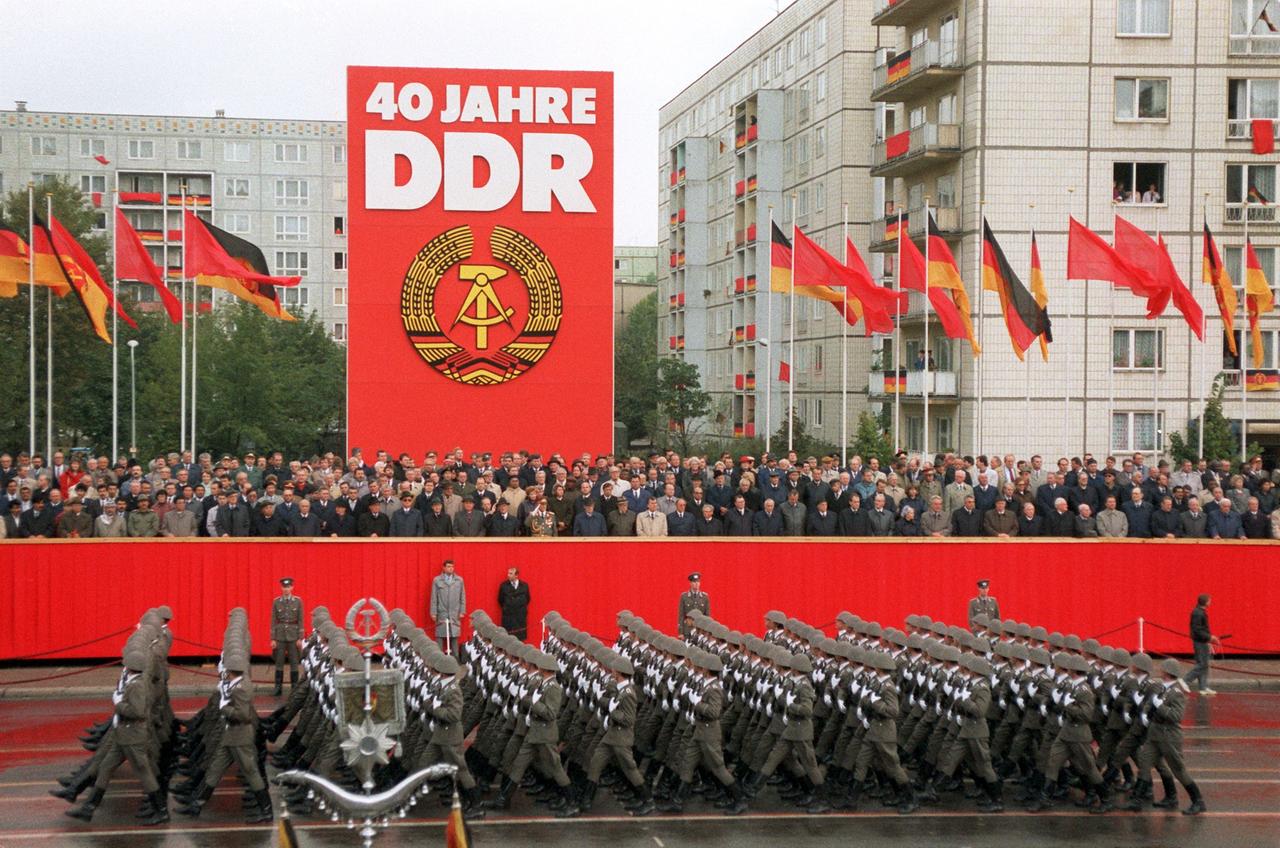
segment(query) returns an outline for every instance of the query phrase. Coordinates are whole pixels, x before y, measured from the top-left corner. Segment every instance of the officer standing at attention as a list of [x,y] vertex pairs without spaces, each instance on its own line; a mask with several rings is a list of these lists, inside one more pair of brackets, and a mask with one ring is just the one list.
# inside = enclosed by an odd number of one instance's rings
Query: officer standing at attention
[[968,607],[968,624],[971,631],[976,632],[975,618],[979,615],[986,615],[988,619],[995,620],[1000,618],[1000,614],[998,602],[994,597],[989,595],[989,580],[983,579],[977,581],[978,595],[970,600]]
[[290,668],[290,689],[298,682],[298,669],[304,616],[302,600],[293,595],[294,578],[286,577],[280,580],[282,594],[272,601],[271,646],[275,670],[275,681],[274,696],[281,696],[282,690],[284,664],[287,657]]
[[689,589],[680,596],[679,602],[678,629],[683,638],[687,638],[689,634],[689,626],[686,622],[686,618],[692,610],[698,610],[703,614],[709,616],[710,606],[709,595],[700,591],[700,572],[695,572],[688,575]]

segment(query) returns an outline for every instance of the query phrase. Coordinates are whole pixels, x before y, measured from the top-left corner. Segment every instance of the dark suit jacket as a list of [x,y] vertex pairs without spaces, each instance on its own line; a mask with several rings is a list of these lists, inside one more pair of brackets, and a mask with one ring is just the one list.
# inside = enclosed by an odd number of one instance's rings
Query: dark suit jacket
[[1074,515],[1069,511],[1060,513],[1055,510],[1043,517],[1043,531],[1042,535],[1052,537],[1074,537]]
[[1241,524],[1245,532],[1246,538],[1255,539],[1270,539],[1270,523],[1269,516],[1259,510],[1256,514],[1247,511],[1241,514]]
[[519,581],[518,587],[513,587],[509,580],[504,580],[499,587],[498,596],[498,602],[501,612],[501,626],[522,636],[527,627],[527,614],[530,601],[530,592],[528,584],[524,580]]
[[54,512],[46,506],[37,515],[33,509],[28,509],[21,514],[19,525],[19,536],[26,538],[36,537],[51,538],[55,535],[54,528]]
[[412,507],[406,511],[402,508],[395,509],[388,517],[390,524],[390,535],[397,537],[420,537],[424,535],[424,523],[422,513]]
[[837,535],[838,525],[836,514],[828,510],[823,514],[815,509],[808,513],[806,520],[806,534],[812,536],[833,536]]
[[951,521],[951,537],[976,537],[981,535],[982,529],[982,513],[976,509],[968,511],[961,507],[953,511]]
[[1208,520],[1207,513],[1203,510],[1193,513],[1189,510],[1180,514],[1180,523],[1183,536],[1187,538],[1208,538]]
[[229,505],[218,509],[215,522],[219,535],[225,535],[233,537],[246,537],[250,535],[251,525],[250,509],[242,505],[238,505],[233,509]]
[[696,524],[697,520],[691,512],[682,513],[674,512],[667,515],[667,522],[668,536],[692,537],[697,534]]
[[1153,538],[1164,538],[1170,534],[1176,537],[1182,537],[1181,514],[1175,510],[1171,510],[1167,513],[1160,509],[1153,511],[1150,522],[1151,533]]
[[363,537],[369,537],[375,534],[381,539],[390,535],[390,520],[386,514],[381,512],[376,516],[370,511],[366,511],[357,517],[357,535]]
[[319,516],[315,512],[311,512],[304,517],[299,513],[292,516],[288,523],[289,535],[297,537],[314,537],[322,535],[323,524]]
[[752,521],[752,536],[782,536],[784,531],[784,525],[781,513],[775,508],[771,514],[763,510],[754,513]]
[[695,523],[695,535],[701,537],[716,537],[724,535],[724,531],[723,524],[719,518],[712,516],[709,520],[699,517]]
[[486,532],[486,524],[484,516],[480,511],[473,509],[469,514],[465,508],[458,512],[452,522],[452,531],[455,536],[462,537],[483,537]]
[[333,515],[326,523],[326,532],[329,534],[335,534],[340,537],[355,537],[357,534],[357,520],[355,516],[351,515],[349,511],[345,515],[339,516],[335,510]]
[[1061,497],[1065,499],[1068,495],[1067,489],[1059,483],[1052,488],[1046,483],[1038,489],[1035,499],[1037,514],[1044,518],[1054,511],[1054,504],[1057,498]]
[[1151,520],[1153,509],[1150,503],[1144,500],[1140,503],[1130,500],[1122,504],[1120,509],[1127,516],[1129,529],[1128,538],[1151,538]]
[[751,536],[753,532],[753,524],[754,514],[749,508],[740,513],[735,507],[731,507],[723,517],[724,535],[729,536]]
[[870,520],[866,511],[860,509],[856,510],[846,508],[837,513],[837,527],[840,535],[863,537],[873,535],[873,529]]
[[995,486],[980,487],[974,486],[975,509],[981,513],[994,508],[996,498],[999,493],[999,488]]
[[273,513],[269,518],[260,512],[255,512],[253,523],[253,535],[259,537],[277,537],[289,535],[289,527],[285,520],[280,515]]
[[496,511],[488,521],[486,535],[490,537],[507,538],[514,537],[519,534],[520,525],[517,519],[509,513],[505,516]]
[[1019,537],[1037,537],[1043,535],[1043,520],[1037,515],[1033,516],[1029,519],[1024,515],[1019,515],[1017,524]]

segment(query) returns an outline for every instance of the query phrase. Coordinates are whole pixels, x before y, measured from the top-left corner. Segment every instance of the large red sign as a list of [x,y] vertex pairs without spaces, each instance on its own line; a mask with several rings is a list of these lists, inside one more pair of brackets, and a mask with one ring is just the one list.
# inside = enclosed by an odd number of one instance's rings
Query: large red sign
[[613,121],[612,74],[593,72],[353,67],[348,69],[349,237],[348,442],[369,455],[380,449],[420,456],[427,450],[496,451],[518,447],[563,454],[611,450],[613,409],[612,295]]

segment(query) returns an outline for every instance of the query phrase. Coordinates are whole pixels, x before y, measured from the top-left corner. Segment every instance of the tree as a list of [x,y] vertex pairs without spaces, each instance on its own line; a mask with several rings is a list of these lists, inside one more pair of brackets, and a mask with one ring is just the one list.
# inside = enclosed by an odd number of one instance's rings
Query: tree
[[867,462],[873,457],[878,459],[882,468],[888,468],[892,466],[893,450],[890,437],[885,431],[880,420],[869,411],[859,413],[850,455],[859,455]]
[[[809,433],[802,417],[793,408],[792,413],[793,420],[790,430],[790,449],[795,451],[799,457],[816,456],[820,457],[826,455],[839,457],[839,448],[833,443],[821,439]],[[777,431],[772,435],[771,446],[775,455],[785,455],[788,448],[788,420],[784,417]]]
[[[1220,374],[1215,378],[1211,394],[1207,400],[1204,413],[1205,430],[1203,459],[1234,461],[1238,457],[1240,449],[1240,437],[1232,431],[1230,423],[1223,413],[1223,397],[1225,390],[1225,382]],[[1200,418],[1196,416],[1189,421],[1185,436],[1175,431],[1170,434],[1170,452],[1179,463],[1185,459],[1198,460]],[[1250,444],[1246,452],[1251,457],[1261,452],[1260,445]]]
[[657,386],[659,408],[668,420],[668,429],[673,432],[680,445],[680,453],[689,454],[692,435],[691,428],[696,420],[707,416],[711,407],[711,395],[701,388],[699,372],[697,366],[679,359],[667,358],[659,362]]
[[657,337],[657,295],[655,291],[637,303],[630,314],[615,346],[615,419],[624,423],[629,439],[641,435],[656,435],[650,428],[651,418],[657,409],[658,360],[655,341]]

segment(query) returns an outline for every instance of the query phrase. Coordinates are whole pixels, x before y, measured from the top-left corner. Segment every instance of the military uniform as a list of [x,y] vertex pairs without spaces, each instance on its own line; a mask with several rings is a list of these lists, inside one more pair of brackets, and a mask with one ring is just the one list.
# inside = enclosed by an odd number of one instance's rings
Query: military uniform
[[[996,621],[1000,619],[1000,612],[999,605],[995,597],[978,595],[969,600],[967,620],[970,630],[976,632],[978,628],[975,620],[977,616],[984,615],[990,620]],[[981,580],[977,582],[979,588],[986,589],[990,583],[986,580]]]
[[[291,688],[298,683],[299,645],[302,638],[304,616],[303,601],[295,596],[286,597],[282,595],[273,600],[270,636],[273,643],[272,655],[275,666],[275,684],[274,695],[279,696],[282,691],[284,665],[287,659],[289,666]],[[285,578],[280,581],[282,586],[292,587],[293,582],[292,578]]]
[[[687,638],[689,634],[686,618],[691,611],[697,611],[704,615],[710,615],[710,603],[709,596],[700,590],[691,588],[681,594],[679,599],[678,620],[678,630],[682,637]],[[690,582],[700,581],[700,574],[694,573],[689,576]]]

